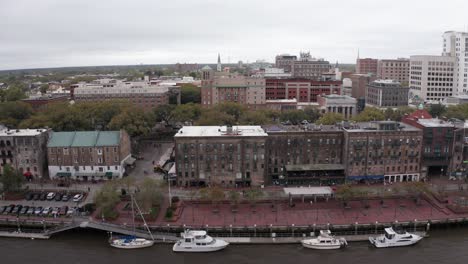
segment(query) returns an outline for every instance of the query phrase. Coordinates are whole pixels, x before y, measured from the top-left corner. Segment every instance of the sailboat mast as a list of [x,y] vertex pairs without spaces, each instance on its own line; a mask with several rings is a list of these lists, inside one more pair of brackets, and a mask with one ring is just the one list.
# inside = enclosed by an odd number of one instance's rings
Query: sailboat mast
[[140,215],[144,223],[144,227],[145,226],[153,241],[154,241],[154,238],[145,220],[139,207],[139,206],[135,200],[135,204],[137,208],[138,212]]
[[134,236],[136,236],[135,225],[135,220],[134,207],[134,203],[133,205],[134,201],[133,196],[134,195],[130,194],[131,200],[131,204],[132,216],[132,220],[133,232]]

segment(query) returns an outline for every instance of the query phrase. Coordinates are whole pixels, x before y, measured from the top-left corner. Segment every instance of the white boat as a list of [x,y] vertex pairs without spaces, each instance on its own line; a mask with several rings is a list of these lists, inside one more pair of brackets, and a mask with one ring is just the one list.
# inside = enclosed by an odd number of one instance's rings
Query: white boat
[[133,249],[144,248],[152,246],[154,243],[154,241],[141,238],[131,237],[125,237],[123,238],[119,238],[111,239],[110,244],[113,247],[123,249]]
[[375,247],[380,248],[392,247],[407,246],[413,245],[419,242],[422,238],[421,236],[414,234],[406,232],[397,232],[391,228],[385,228],[385,234],[377,237],[369,237],[369,240]]
[[303,240],[302,239],[301,243],[304,247],[314,249],[319,249],[323,250],[330,249],[339,249],[347,246],[347,241],[343,238],[337,238],[334,236],[332,236],[330,230],[321,230],[319,235],[315,238]]
[[152,240],[145,239],[143,238],[139,238],[135,236],[131,236],[115,238],[112,237],[112,232],[110,233],[111,237],[110,236],[109,242],[110,246],[121,249],[136,249],[149,247],[154,244],[154,238],[148,226],[147,225],[145,220],[138,205],[131,194],[131,200],[132,220],[133,232],[135,235],[135,227],[134,218],[135,212],[133,207],[135,202],[138,211],[143,220],[145,226]]
[[175,243],[173,247],[173,252],[212,252],[221,250],[227,247],[229,243],[223,240],[213,238],[207,235],[206,231],[187,230],[181,234],[182,239]]

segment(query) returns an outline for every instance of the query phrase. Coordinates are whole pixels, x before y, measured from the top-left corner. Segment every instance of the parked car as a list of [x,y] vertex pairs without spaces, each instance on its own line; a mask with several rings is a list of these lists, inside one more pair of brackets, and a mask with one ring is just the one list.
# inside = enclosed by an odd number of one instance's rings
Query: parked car
[[42,213],[43,209],[43,207],[41,206],[39,206],[35,208],[34,214],[36,215],[40,215]]
[[73,196],[73,202],[80,202],[83,198],[83,194],[77,194]]
[[66,194],[65,193],[62,197],[61,201],[62,201],[66,202],[70,200],[70,195]]
[[31,206],[32,207],[29,207],[26,213],[27,215],[31,215],[34,214],[35,210],[35,207]]
[[22,209],[22,205],[16,205],[11,212],[11,214],[15,215],[19,214],[20,210]]
[[60,208],[58,207],[54,207],[51,212],[51,214],[55,216],[58,215],[59,211]]
[[28,192],[25,197],[25,199],[29,201],[33,199],[34,195],[34,193],[30,192]]
[[23,206],[19,212],[20,215],[25,215],[29,208],[29,206]]
[[68,206],[63,206],[61,207],[60,208],[58,214],[61,216],[66,215],[68,210]]
[[76,210],[77,212],[76,207],[72,207],[68,208],[68,209],[66,213],[67,216],[71,216],[71,215],[75,214]]
[[47,195],[46,199],[49,200],[53,200],[55,198],[56,194],[55,192],[49,192]]
[[34,193],[33,196],[32,200],[35,200],[36,201],[40,199],[41,194],[39,193]]
[[46,216],[50,214],[52,210],[52,208],[50,207],[45,207],[42,211],[42,215]]
[[9,204],[11,205],[7,206],[3,213],[4,215],[9,214],[10,214],[12,210],[13,210],[15,206],[14,204]]
[[0,209],[0,214],[2,214],[5,210],[7,207],[8,206],[1,206]]
[[42,201],[46,200],[47,196],[47,193],[44,192],[40,194],[40,200]]
[[55,201],[61,201],[62,195],[61,193],[56,193],[56,196],[54,198]]

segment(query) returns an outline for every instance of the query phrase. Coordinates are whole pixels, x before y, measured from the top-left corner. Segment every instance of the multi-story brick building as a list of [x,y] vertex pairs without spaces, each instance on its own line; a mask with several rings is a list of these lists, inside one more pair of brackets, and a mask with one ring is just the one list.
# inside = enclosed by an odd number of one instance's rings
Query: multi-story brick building
[[292,63],[292,73],[293,77],[298,78],[302,78],[313,79],[317,80],[321,79],[323,73],[331,72],[332,67],[330,62],[323,59],[312,58],[309,52],[305,53],[300,52],[300,58]]
[[74,88],[73,91],[73,99],[77,102],[96,102],[108,100],[124,100],[128,101],[133,105],[145,111],[150,111],[159,106],[169,104],[169,99],[172,95],[177,97],[177,101],[180,102],[180,89],[176,86],[165,86],[151,85],[146,82],[115,82],[95,84],[83,84]]
[[400,58],[398,59],[391,59],[379,60],[378,65],[377,77],[384,80],[393,80],[399,82],[404,86],[409,86],[409,76],[410,60],[408,59]]
[[395,108],[401,106],[408,106],[408,93],[409,89],[408,87],[404,87],[398,82],[391,80],[377,80],[367,85],[366,101],[366,105],[377,107],[381,107],[385,108],[388,107]]
[[343,132],[337,126],[321,126],[317,125],[295,126],[279,126],[275,125],[264,127],[268,134],[266,156],[266,183],[271,184],[282,184],[284,183],[297,185],[304,184],[313,184],[317,185],[324,184],[344,183],[345,179],[344,169],[342,158]]
[[50,178],[57,179],[94,180],[112,179],[124,177],[126,162],[132,159],[131,154],[131,149],[130,138],[124,130],[119,131],[91,131],[69,132],[53,132],[47,145],[48,167]]
[[267,100],[295,99],[299,102],[317,102],[317,96],[324,94],[341,94],[341,89],[342,85],[341,81],[320,81],[301,78],[266,78],[265,80],[266,84],[265,93]]
[[366,74],[377,75],[378,63],[378,59],[366,58],[357,58],[356,65],[356,73],[359,74]]
[[357,100],[351,96],[341,95],[332,94],[330,95],[322,95],[318,96],[318,102],[320,109],[322,113],[337,113],[343,115],[343,119],[350,119],[356,115],[357,111]]
[[349,181],[360,181],[371,180],[391,182],[410,181],[417,181],[421,179],[420,170],[421,148],[423,139],[421,130],[409,125],[391,121],[379,121],[367,123],[359,123],[348,127],[344,127],[344,163],[346,167],[346,179]]
[[44,129],[0,129],[0,174],[2,174],[4,165],[8,164],[15,170],[28,178],[34,178],[36,179],[44,177],[46,173],[47,162],[46,161],[46,146],[48,135],[48,131]]
[[296,55],[282,54],[281,55],[277,55],[275,58],[275,67],[279,68],[284,69],[284,72],[289,73],[292,71],[292,64],[297,60],[297,56]]
[[206,66],[202,69],[201,96],[202,106],[207,107],[226,102],[233,102],[245,105],[249,108],[261,108],[265,106],[265,78],[250,77],[222,72],[214,72],[210,67]]
[[47,109],[50,105],[57,103],[65,103],[69,101],[70,97],[66,95],[59,95],[49,94],[51,95],[33,96],[32,96],[28,98],[20,100],[30,105],[34,111],[43,111]]
[[232,127],[220,126],[185,126],[179,130],[174,137],[175,141],[175,150],[176,170],[177,176],[176,183],[181,186],[204,186],[208,185],[235,186],[242,186],[259,185],[264,184],[265,166],[265,146],[267,135],[261,127],[257,126],[236,126]]

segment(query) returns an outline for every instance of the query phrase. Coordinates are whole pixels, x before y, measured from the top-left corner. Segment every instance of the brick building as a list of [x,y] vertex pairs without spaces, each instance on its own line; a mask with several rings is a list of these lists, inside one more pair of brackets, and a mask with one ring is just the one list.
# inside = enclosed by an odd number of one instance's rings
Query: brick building
[[282,54],[281,55],[277,55],[275,58],[275,67],[279,68],[284,69],[284,72],[288,73],[292,72],[292,64],[297,60],[297,56],[296,55]]
[[410,61],[411,60],[407,59],[400,58],[395,60],[391,59],[379,60],[378,65],[377,78],[385,80],[394,80],[401,83],[403,87],[409,85],[409,75]]
[[125,172],[126,162],[131,160],[131,150],[130,137],[124,130],[119,131],[90,131],[68,132],[53,132],[47,145],[48,167],[50,179],[70,179],[87,181],[88,180],[100,180],[122,178]]
[[378,59],[366,58],[358,58],[356,62],[356,73],[359,74],[366,74],[377,75],[378,67]]
[[342,85],[341,81],[320,81],[301,78],[265,78],[265,95],[267,100],[291,99],[295,99],[299,102],[317,102],[317,96],[324,94],[341,94],[341,89]]
[[48,131],[45,129],[8,129],[0,129],[0,174],[2,174],[4,165],[8,164],[15,170],[28,178],[34,178],[36,179],[44,177],[46,173],[47,162],[46,161],[46,146],[48,135]]
[[317,125],[295,126],[285,126],[275,125],[273,126],[265,126],[265,131],[268,133],[266,155],[266,183],[271,184],[279,184],[285,183],[297,185],[303,185],[314,184],[314,185],[342,183],[345,181],[344,169],[342,159],[343,132],[337,126],[321,126]]
[[417,181],[424,177],[420,175],[420,169],[421,149],[423,138],[421,130],[412,126],[392,121],[376,121],[378,122],[360,123],[344,128],[344,163],[346,167],[346,179],[349,181],[363,181],[370,180],[391,182],[410,181]]
[[64,103],[69,101],[69,96],[65,95],[57,95],[49,94],[51,95],[37,96],[31,97],[24,99],[20,100],[30,105],[34,111],[43,111],[47,109],[49,105],[56,103]]
[[201,95],[202,106],[207,107],[225,102],[233,102],[245,105],[249,108],[257,109],[265,106],[265,78],[250,77],[222,72],[216,72],[206,65],[202,70]]
[[264,184],[265,166],[265,146],[267,135],[261,127],[257,126],[236,126],[232,127],[220,126],[185,126],[179,130],[174,137],[176,154],[175,153],[177,179],[176,182],[179,186],[196,186],[217,185],[234,187],[235,186],[248,186],[253,185],[257,186]]

